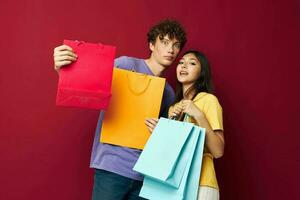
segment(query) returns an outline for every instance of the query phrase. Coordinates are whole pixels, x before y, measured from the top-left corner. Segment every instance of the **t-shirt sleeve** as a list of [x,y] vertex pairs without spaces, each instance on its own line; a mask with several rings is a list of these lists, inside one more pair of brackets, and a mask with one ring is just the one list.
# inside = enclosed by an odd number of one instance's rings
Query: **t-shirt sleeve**
[[223,119],[222,108],[218,100],[215,96],[211,95],[210,95],[208,99],[206,101],[204,107],[204,112],[209,123],[213,130],[223,130]]
[[161,106],[160,117],[163,117],[168,118],[168,110],[170,106],[174,103],[175,98],[175,94],[173,89],[166,81],[166,85],[164,91],[163,98]]
[[130,64],[130,59],[126,56],[122,56],[117,58],[114,60],[114,66],[118,68],[127,70],[131,70],[132,66],[131,62]]

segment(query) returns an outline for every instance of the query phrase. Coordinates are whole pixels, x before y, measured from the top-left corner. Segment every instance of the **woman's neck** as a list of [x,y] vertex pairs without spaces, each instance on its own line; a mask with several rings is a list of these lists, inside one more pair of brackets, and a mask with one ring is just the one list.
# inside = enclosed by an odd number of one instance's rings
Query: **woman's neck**
[[184,84],[182,85],[183,91],[183,97],[184,99],[188,99],[190,100],[195,96],[196,92],[196,88],[192,86],[194,85],[194,83],[190,83],[188,84]]

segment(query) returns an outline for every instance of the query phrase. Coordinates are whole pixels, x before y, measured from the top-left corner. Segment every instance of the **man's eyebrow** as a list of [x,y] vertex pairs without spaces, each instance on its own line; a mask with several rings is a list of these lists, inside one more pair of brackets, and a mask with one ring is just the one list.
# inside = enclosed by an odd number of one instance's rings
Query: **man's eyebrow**
[[[171,39],[164,37],[160,40],[164,40],[171,41]],[[181,44],[180,41],[176,41],[176,42],[173,43],[175,44]]]

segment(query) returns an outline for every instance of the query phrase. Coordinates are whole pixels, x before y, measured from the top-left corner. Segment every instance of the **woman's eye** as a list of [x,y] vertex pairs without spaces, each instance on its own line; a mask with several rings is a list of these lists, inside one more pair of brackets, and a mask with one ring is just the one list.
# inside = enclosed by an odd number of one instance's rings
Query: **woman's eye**
[[194,62],[190,63],[192,65],[196,65],[196,63],[192,63]]
[[183,61],[179,61],[179,64],[183,64]]

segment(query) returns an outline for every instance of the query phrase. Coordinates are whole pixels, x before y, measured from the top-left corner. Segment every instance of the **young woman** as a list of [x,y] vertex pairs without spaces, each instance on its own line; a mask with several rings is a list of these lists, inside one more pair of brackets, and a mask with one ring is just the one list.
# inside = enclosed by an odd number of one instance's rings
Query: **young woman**
[[176,119],[194,123],[195,124],[206,129],[205,144],[198,194],[198,200],[219,200],[219,189],[214,168],[213,159],[215,158],[219,158],[223,155],[224,149],[223,121],[222,116],[222,108],[219,103],[217,98],[212,93],[211,70],[207,58],[201,52],[195,51],[187,51],[180,60],[176,70],[177,74],[178,86],[176,92],[176,97],[175,104],[169,108],[169,118],[176,118]]

